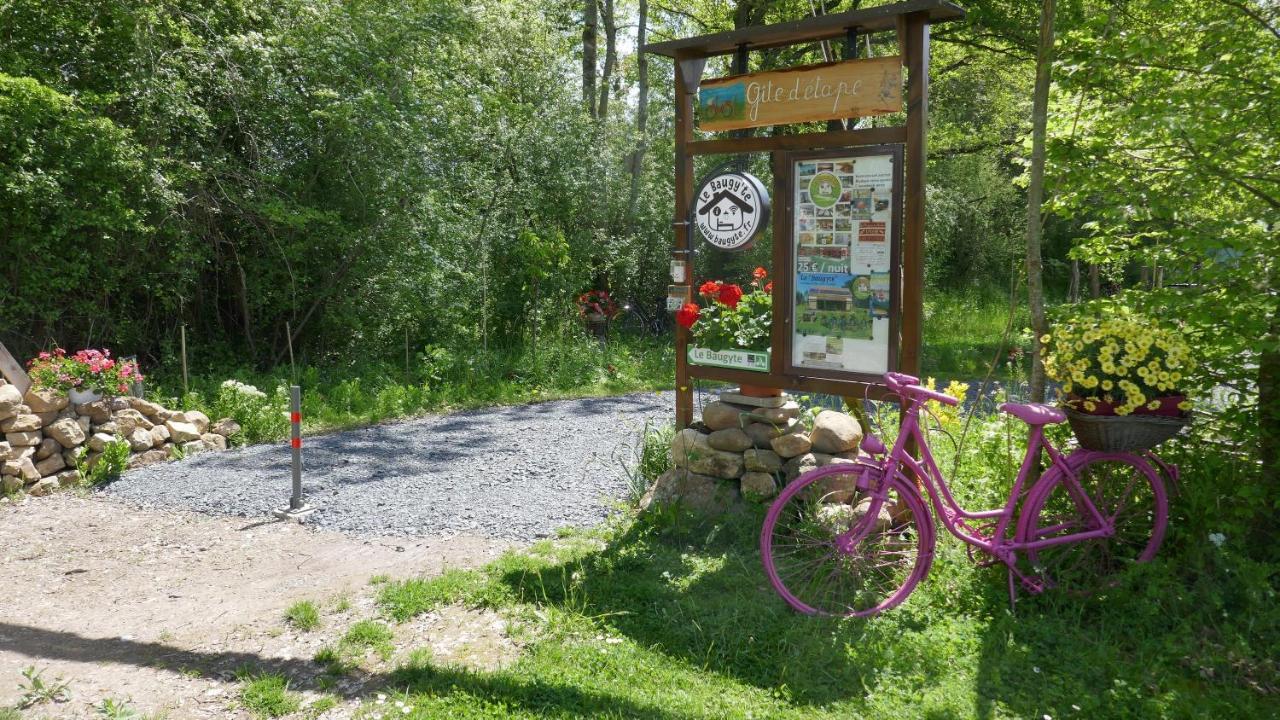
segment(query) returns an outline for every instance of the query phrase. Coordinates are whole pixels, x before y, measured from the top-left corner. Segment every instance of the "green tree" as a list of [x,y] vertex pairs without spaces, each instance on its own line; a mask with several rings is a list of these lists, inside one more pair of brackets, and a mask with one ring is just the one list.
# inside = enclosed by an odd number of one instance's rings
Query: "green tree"
[[1280,9],[1252,1],[1204,0],[1180,4],[1176,13],[1157,0],[1137,0],[1115,9],[1104,8],[1064,34],[1049,146],[1053,208],[1064,216],[1083,219],[1086,233],[1073,253],[1080,258],[1119,269],[1133,267],[1141,271],[1124,294],[1126,300],[1181,328],[1196,348],[1201,367],[1193,387],[1202,398],[1215,391],[1221,402],[1211,409],[1222,440],[1216,451],[1237,458],[1263,481],[1223,490],[1266,528],[1274,526],[1274,512],[1280,499],[1280,392],[1280,293],[1280,148],[1275,141],[1275,109],[1280,106]]

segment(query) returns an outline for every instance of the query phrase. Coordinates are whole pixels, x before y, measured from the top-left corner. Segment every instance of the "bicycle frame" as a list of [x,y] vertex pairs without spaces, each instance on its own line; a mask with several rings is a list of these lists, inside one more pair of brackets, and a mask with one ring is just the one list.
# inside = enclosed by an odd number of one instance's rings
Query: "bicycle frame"
[[[990,554],[1012,568],[1014,552],[1111,536],[1113,532],[1108,521],[1098,510],[1081,485],[1071,463],[1044,437],[1043,426],[1031,425],[1027,450],[1008,499],[1003,507],[989,510],[967,511],[957,501],[932,455],[928,440],[920,426],[920,410],[925,400],[918,397],[911,397],[897,440],[886,457],[883,484],[897,473],[906,480],[912,480],[906,470],[923,485],[933,509],[949,533],[968,544]],[[1083,511],[1090,515],[1097,529],[1029,542],[1023,542],[1005,537],[1017,517],[1017,505],[1042,451],[1050,458],[1051,468],[1046,473],[1055,469],[1066,477],[1066,486]],[[992,520],[996,523],[993,531],[988,537],[967,525],[966,520]],[[908,441],[914,441],[920,452],[919,462],[906,451]],[[1076,451],[1083,460],[1093,455],[1093,451]]]
[[[895,373],[885,373],[886,384],[903,398],[904,412],[899,434],[890,450],[870,436],[860,446],[871,457],[859,456],[852,465],[831,464],[809,471],[791,481],[771,507],[761,532],[761,552],[770,581],[787,602],[800,611],[863,616],[891,608],[902,602],[928,573],[936,543],[935,513],[948,532],[965,543],[972,559],[974,547],[991,557],[981,565],[1004,564],[1007,568],[1010,603],[1015,603],[1018,584],[1035,594],[1057,585],[1061,579],[1054,569],[1062,558],[1077,558],[1075,548],[1060,554],[1047,549],[1081,542],[1083,551],[1106,558],[1114,539],[1132,547],[1128,529],[1139,516],[1121,515],[1135,484],[1149,484],[1154,509],[1146,514],[1153,527],[1148,538],[1135,548],[1135,561],[1146,562],[1157,552],[1167,524],[1166,483],[1178,484],[1178,469],[1149,452],[1101,451],[1078,448],[1064,454],[1045,437],[1044,424],[1065,419],[1045,406],[1006,406],[1001,409],[1023,420],[1028,428],[1028,445],[1016,477],[1002,508],[971,511],[960,505],[933,455],[920,414],[928,400],[956,406],[956,399],[920,385],[918,379]],[[829,554],[818,558],[847,556],[853,565],[848,572],[875,572],[890,564],[908,575],[882,578],[889,584],[872,592],[878,604],[860,609],[836,602],[836,610],[817,610],[796,594],[775,568],[774,533],[785,539],[794,535],[781,515],[793,503],[855,503],[852,524],[814,539],[801,530],[791,545]],[[814,489],[833,494],[833,488],[817,484],[825,477],[850,478],[856,491],[849,499],[800,495]],[[915,547],[914,552],[878,565],[884,553],[875,546],[889,535]],[[1118,463],[1132,467],[1127,483],[1108,483],[1110,465],[1105,465],[1096,478],[1088,468],[1098,463]],[[1096,479],[1121,492],[1113,508],[1108,493],[1085,488]],[[792,512],[800,520],[822,510],[802,505]],[[1042,514],[1054,493],[1065,493],[1064,503]],[[892,492],[896,494],[888,513],[892,521],[886,529],[882,514]],[[1049,458],[1043,473],[1036,472],[1043,456]],[[862,543],[877,533],[864,552]],[[857,567],[865,562],[874,563],[861,571]],[[906,448],[918,447],[918,456]],[[843,572],[839,566],[827,573]]]

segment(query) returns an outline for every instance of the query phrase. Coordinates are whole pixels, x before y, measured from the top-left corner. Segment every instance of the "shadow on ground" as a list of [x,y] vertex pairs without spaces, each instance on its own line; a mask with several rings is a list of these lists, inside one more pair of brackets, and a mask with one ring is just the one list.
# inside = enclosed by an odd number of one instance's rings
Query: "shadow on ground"
[[380,689],[413,686],[417,692],[457,693],[484,698],[497,705],[526,710],[543,716],[595,718],[603,707],[623,716],[675,720],[679,717],[654,707],[636,704],[623,698],[556,683],[521,678],[501,673],[482,673],[430,665],[416,665],[388,673],[371,673],[358,669],[348,669],[341,683],[323,682],[324,674],[319,665],[307,660],[270,658],[243,652],[206,652],[185,650],[160,643],[111,638],[87,638],[80,635],[0,622],[0,649],[26,655],[35,662],[53,660],[87,663],[117,663],[184,673],[199,672],[203,677],[232,681],[239,670],[287,676],[293,689],[319,690],[357,701]]

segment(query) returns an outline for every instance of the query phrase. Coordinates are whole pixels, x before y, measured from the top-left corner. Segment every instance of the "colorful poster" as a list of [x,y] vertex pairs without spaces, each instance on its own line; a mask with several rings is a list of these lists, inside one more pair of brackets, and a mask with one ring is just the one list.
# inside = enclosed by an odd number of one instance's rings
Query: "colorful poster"
[[889,370],[893,258],[891,253],[895,203],[893,197],[894,155],[886,154],[799,160],[792,165],[795,213],[792,220],[794,309],[791,366],[874,374]]

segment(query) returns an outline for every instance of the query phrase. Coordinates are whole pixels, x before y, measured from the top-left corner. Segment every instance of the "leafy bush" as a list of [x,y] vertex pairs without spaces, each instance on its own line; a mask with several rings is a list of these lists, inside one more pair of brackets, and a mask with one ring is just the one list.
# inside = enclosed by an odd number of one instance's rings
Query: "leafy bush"
[[84,453],[83,448],[77,458],[77,471],[83,481],[93,485],[99,485],[114,481],[119,478],[126,468],[130,455],[130,444],[117,435],[114,441],[106,443],[102,453],[90,467],[86,468],[85,463],[81,461]]
[[671,441],[675,432],[675,424],[669,423],[656,425],[647,421],[640,435],[638,445],[631,449],[632,457],[623,459],[621,464],[628,478],[629,498],[636,503],[651,484],[661,475],[672,467],[670,452]]
[[282,384],[277,386],[273,394],[269,395],[252,385],[229,379],[220,384],[217,396],[210,407],[212,417],[231,417],[241,425],[241,432],[232,438],[234,442],[248,444],[262,442],[281,437],[288,432],[288,389]]

